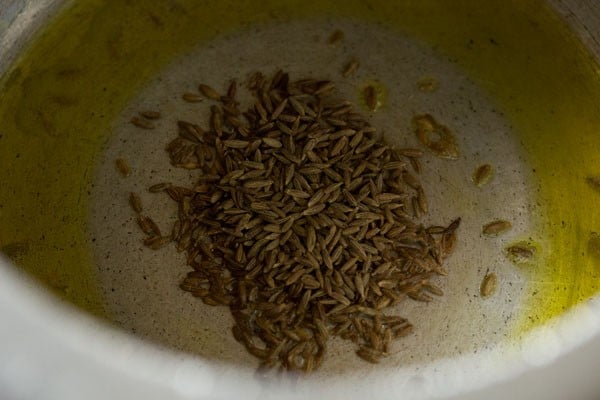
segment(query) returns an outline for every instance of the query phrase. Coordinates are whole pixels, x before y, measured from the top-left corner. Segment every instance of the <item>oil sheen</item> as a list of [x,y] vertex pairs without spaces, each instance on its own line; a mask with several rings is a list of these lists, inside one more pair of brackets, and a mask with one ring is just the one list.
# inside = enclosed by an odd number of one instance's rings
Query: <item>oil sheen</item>
[[[358,21],[409,37],[461,71],[491,102],[516,138],[531,175],[532,225],[536,228],[513,240],[532,240],[539,249],[535,262],[514,268],[528,281],[513,333],[522,332],[546,322],[597,293],[600,261],[589,244],[600,226],[600,194],[585,182],[589,175],[600,175],[600,136],[595,128],[600,125],[598,66],[564,24],[541,1],[453,1],[348,1],[344,2],[303,0],[277,1],[223,1],[107,2],[90,0],[68,3],[57,18],[43,31],[2,79],[3,95],[0,99],[0,166],[2,185],[0,192],[0,247],[24,270],[40,279],[64,298],[96,314],[112,318],[104,290],[99,283],[89,231],[90,194],[94,192],[98,166],[113,134],[114,122],[137,94],[174,60],[202,45],[253,26],[319,18]],[[128,221],[106,221],[132,231]]]

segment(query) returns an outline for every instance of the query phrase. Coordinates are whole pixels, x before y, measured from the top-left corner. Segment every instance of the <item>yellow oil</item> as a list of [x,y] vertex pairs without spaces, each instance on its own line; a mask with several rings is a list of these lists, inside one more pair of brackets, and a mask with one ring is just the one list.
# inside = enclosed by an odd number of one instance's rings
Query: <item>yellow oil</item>
[[532,234],[541,247],[537,261],[524,267],[531,283],[522,314],[521,332],[544,322],[597,293],[600,264],[589,242],[593,231],[600,231],[600,196],[584,180],[590,174],[600,175],[600,109],[600,82],[597,65],[564,24],[539,0],[455,0],[398,1],[372,0],[266,0],[259,3],[250,0],[114,1],[87,0],[68,3],[57,18],[42,32],[3,79],[0,101],[0,245],[23,269],[49,285],[64,298],[96,314],[103,315],[102,300],[98,294],[86,231],[89,189],[100,150],[110,134],[110,123],[141,86],[177,55],[210,38],[254,23],[328,15],[342,16],[376,22],[421,40],[461,66],[478,85],[492,96],[517,133],[530,160],[539,188],[540,231]]

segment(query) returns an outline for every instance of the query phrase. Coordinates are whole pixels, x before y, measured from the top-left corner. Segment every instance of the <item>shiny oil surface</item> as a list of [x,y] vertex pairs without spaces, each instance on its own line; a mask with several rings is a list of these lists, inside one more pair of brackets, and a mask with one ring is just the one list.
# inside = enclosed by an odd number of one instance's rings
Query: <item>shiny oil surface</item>
[[176,57],[208,41],[254,24],[319,17],[330,15],[376,24],[416,40],[456,66],[493,101],[517,139],[532,174],[531,196],[535,199],[536,229],[523,235],[540,245],[539,258],[520,272],[528,281],[513,334],[542,324],[596,293],[600,263],[594,233],[600,231],[600,194],[585,178],[600,175],[599,86],[597,65],[559,19],[540,1],[476,3],[468,1],[387,2],[263,2],[261,8],[251,1],[164,2],[156,5],[143,2],[110,3],[86,1],[70,5],[39,37],[3,79],[4,94],[0,100],[0,162],[3,184],[0,193],[0,246],[17,264],[54,288],[63,297],[95,313],[112,319],[97,278],[88,224],[90,198],[102,152],[113,131],[113,122],[140,90]]

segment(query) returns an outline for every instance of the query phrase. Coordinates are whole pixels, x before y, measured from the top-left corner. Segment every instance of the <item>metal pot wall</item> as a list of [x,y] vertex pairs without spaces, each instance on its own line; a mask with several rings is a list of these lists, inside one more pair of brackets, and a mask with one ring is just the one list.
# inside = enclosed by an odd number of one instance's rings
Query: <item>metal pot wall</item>
[[[115,3],[0,0],[0,233],[0,397],[9,399],[182,398],[459,398],[598,398],[600,391],[593,366],[600,351],[600,305],[597,298],[600,264],[600,126],[598,61],[600,54],[600,8],[593,1],[537,1],[479,4],[466,0],[449,5],[441,1],[411,2],[307,2],[181,1]],[[447,121],[461,141],[461,157],[455,164],[429,157],[422,178],[443,183],[429,186],[431,204],[443,204],[431,213],[432,220],[463,216],[460,242],[448,266],[449,276],[439,281],[446,293],[440,300],[403,309],[418,329],[416,335],[401,343],[388,362],[373,366],[356,361],[351,349],[337,343],[321,371],[296,381],[284,376],[266,381],[254,376],[255,361],[229,335],[231,321],[225,310],[213,310],[180,292],[177,286],[185,265],[172,250],[151,253],[142,247],[123,193],[147,187],[164,161],[152,148],[163,139],[132,133],[128,118],[142,106],[193,114],[173,106],[172,90],[183,90],[185,82],[246,73],[245,65],[267,69],[276,64],[298,73],[330,73],[312,66],[343,64],[349,56],[359,56],[362,69],[356,81],[339,84],[346,98],[356,97],[356,86],[376,78],[388,91],[386,106],[371,118],[386,133],[400,130],[399,143],[416,144],[410,123],[412,114],[428,111]],[[497,217],[513,218],[513,231],[505,238],[491,240],[481,234],[481,225]],[[469,181],[473,168],[485,161],[497,167],[494,183],[480,190]],[[506,247],[525,241],[536,249],[536,260],[517,265],[506,257]],[[499,290],[489,300],[480,294],[481,280],[490,270],[499,276]],[[126,154],[135,172],[125,180],[115,172],[113,160]],[[336,27],[345,30],[345,44],[337,48],[322,44]],[[440,87],[432,94],[417,90],[419,78],[434,76]],[[161,203],[148,199],[159,210]],[[306,65],[294,65],[300,57]]]

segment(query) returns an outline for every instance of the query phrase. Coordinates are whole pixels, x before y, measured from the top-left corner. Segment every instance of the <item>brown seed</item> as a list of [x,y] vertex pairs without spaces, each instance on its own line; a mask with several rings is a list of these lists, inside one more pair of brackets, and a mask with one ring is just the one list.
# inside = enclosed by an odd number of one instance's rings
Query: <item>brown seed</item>
[[150,223],[148,219],[145,217],[139,216],[137,220],[137,222],[142,231],[146,234],[151,235],[149,234],[154,234],[153,227]]
[[294,97],[289,97],[288,100],[291,105],[298,114],[298,115],[302,117],[305,116],[305,109],[301,102],[299,101]]
[[147,217],[143,217],[144,221],[144,225],[145,223],[150,229],[151,233],[155,235],[156,236],[162,236],[161,232],[158,226],[151,218]]
[[179,130],[179,135],[180,137],[193,142],[202,143],[204,142],[204,137],[205,133],[203,129],[202,129],[197,125],[184,121],[178,121],[177,123]]
[[382,193],[375,196],[376,199],[379,204],[383,204],[393,202],[401,201],[404,197],[403,195],[392,193]]
[[420,210],[425,214],[428,212],[428,204],[424,191],[422,187],[419,187],[417,190],[418,195],[417,197]]
[[501,220],[495,220],[483,226],[482,233],[489,236],[498,235],[503,233],[511,229],[512,225],[509,221]]
[[187,102],[192,103],[196,103],[201,102],[203,101],[203,97],[201,95],[193,93],[185,93],[182,95],[182,99]]
[[200,84],[198,88],[201,93],[206,97],[213,100],[220,100],[220,95],[211,87],[205,84]]
[[309,252],[313,252],[316,242],[316,231],[314,227],[310,225],[307,227],[306,244],[306,248]]
[[261,140],[268,146],[274,148],[280,148],[282,147],[282,143],[278,140],[273,138],[265,137]]
[[145,111],[141,111],[140,110],[139,115],[146,119],[151,120],[153,120],[160,119],[161,115],[160,112],[156,111],[147,110]]
[[307,203],[307,207],[312,207],[318,204],[323,202],[325,194],[323,189],[319,189],[318,191],[314,193]]
[[133,117],[130,119],[130,123],[137,127],[144,129],[150,130],[155,128],[154,124],[148,120],[141,118],[137,117]]
[[382,169],[387,170],[400,170],[404,169],[406,165],[404,162],[400,161],[390,161],[385,164]]
[[176,163],[175,166],[179,168],[187,169],[191,170],[200,168],[200,164],[195,162],[185,162],[183,163]]
[[417,197],[413,197],[411,200],[411,204],[413,213],[413,216],[418,219],[422,216],[422,210],[419,204],[419,201]]
[[232,80],[228,88],[227,95],[230,99],[235,99],[237,92],[237,82],[236,80]]
[[335,88],[335,84],[332,82],[328,81],[324,81],[318,86],[317,90],[314,91],[315,95],[324,95],[330,92]]
[[354,74],[357,70],[359,66],[359,62],[355,59],[352,59],[345,65],[343,69],[342,74],[344,77],[349,77]]
[[418,174],[420,174],[422,170],[421,164],[418,158],[410,158],[409,161],[414,171]]
[[472,179],[476,186],[481,187],[489,183],[493,177],[493,167],[489,164],[483,164],[476,168],[473,174]]
[[248,147],[249,143],[248,141],[242,140],[237,140],[231,139],[233,140],[225,140],[222,142],[225,147],[237,149],[243,149],[247,147]]
[[330,292],[330,296],[338,302],[346,306],[348,306],[351,304],[350,300],[343,295],[340,294],[336,292],[332,292],[331,294]]
[[374,86],[370,85],[363,89],[363,98],[367,106],[371,111],[375,111],[378,107],[379,105],[378,94],[377,90]]
[[392,329],[393,337],[396,338],[403,337],[407,336],[413,332],[413,326],[410,324],[405,324],[403,325],[399,325],[395,327]]
[[301,190],[293,189],[286,189],[285,193],[293,197],[304,199],[307,199],[311,197],[312,196],[308,193]]
[[336,45],[340,43],[344,38],[344,32],[338,29],[331,34],[328,40],[328,43],[331,45]]
[[149,192],[153,193],[157,193],[165,190],[170,187],[171,187],[171,184],[169,183],[160,183],[152,185],[148,188]]
[[118,171],[123,177],[127,177],[131,174],[131,170],[128,163],[123,159],[122,158],[118,158],[115,162],[116,167]]
[[444,293],[442,289],[430,283],[427,283],[423,285],[423,289],[427,290],[428,292],[438,296],[442,296]]
[[286,99],[282,100],[274,110],[271,116],[272,121],[273,120],[277,119],[284,110],[287,105],[288,101],[287,97]]
[[302,215],[307,216],[314,215],[319,213],[325,209],[326,205],[324,204],[319,204],[314,206],[306,208],[302,213]]
[[171,240],[176,242],[179,240],[181,233],[182,229],[182,225],[180,220],[177,220],[174,224],[171,231]]
[[404,182],[414,189],[418,189],[421,185],[417,178],[416,178],[408,172],[404,172],[402,175],[402,178]]
[[254,169],[264,170],[265,168],[265,164],[258,162],[251,161],[247,160],[245,160],[240,163],[240,164],[246,167]]
[[449,256],[455,248],[457,235],[454,232],[450,233],[447,232],[442,235],[441,246],[442,257],[445,258]]
[[356,351],[357,355],[364,360],[375,364],[379,363],[380,360],[383,355],[384,354],[380,351],[367,347],[361,347],[360,349]]
[[247,189],[256,189],[263,188],[269,186],[273,184],[273,180],[249,180],[245,182],[243,186]]
[[131,192],[129,196],[129,202],[133,210],[138,214],[142,212],[143,210],[141,200],[138,194]]
[[154,250],[157,250],[163,247],[171,241],[171,238],[169,237],[152,236],[144,240],[144,244]]
[[458,218],[455,220],[446,228],[445,233],[452,233],[456,231],[460,225],[461,221],[461,218]]
[[480,288],[480,293],[481,297],[488,297],[492,295],[496,291],[497,283],[497,275],[493,272],[485,275],[482,281]]
[[303,276],[306,272],[305,270],[299,270],[289,276],[285,282],[285,285],[288,286],[296,282],[299,278]]
[[407,157],[414,158],[422,157],[424,152],[418,149],[410,148],[402,148],[395,151],[402,155]]
[[221,137],[223,132],[222,133],[223,121],[223,116],[221,108],[215,105],[214,105],[212,106],[211,107],[211,113],[210,120],[211,126],[213,130],[217,135],[217,137]]

